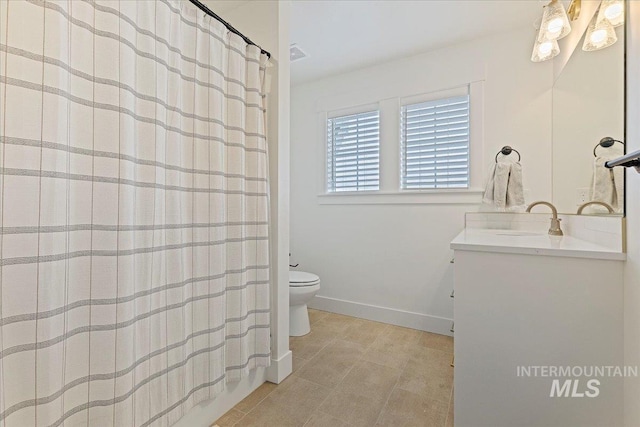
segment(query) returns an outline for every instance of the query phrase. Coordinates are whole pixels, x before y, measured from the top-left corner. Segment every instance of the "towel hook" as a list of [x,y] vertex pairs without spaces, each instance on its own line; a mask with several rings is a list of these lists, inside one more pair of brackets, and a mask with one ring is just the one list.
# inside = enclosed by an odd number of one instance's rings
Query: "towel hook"
[[600,146],[604,148],[608,148],[614,145],[615,141],[621,143],[624,147],[625,143],[622,141],[616,140],[610,137],[603,137],[598,144],[594,147],[593,152],[594,157],[597,157],[596,150],[596,149]]
[[509,146],[505,146],[496,154],[495,159],[496,164],[498,161],[498,154],[502,154],[506,156],[510,155],[512,152],[516,152],[518,155],[518,161],[522,160],[521,159],[521,156],[519,152],[515,149]]

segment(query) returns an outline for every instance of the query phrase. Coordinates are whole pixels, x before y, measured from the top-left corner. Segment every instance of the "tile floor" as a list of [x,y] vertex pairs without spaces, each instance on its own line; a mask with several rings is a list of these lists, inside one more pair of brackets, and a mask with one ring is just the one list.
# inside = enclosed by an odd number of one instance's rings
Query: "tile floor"
[[293,352],[293,374],[278,385],[265,383],[213,424],[222,427],[268,426],[273,427],[356,427],[387,426],[391,427],[412,426],[446,427],[453,426],[453,369],[450,365],[453,353],[453,339],[449,337],[316,310],[309,309],[312,332],[304,337],[290,337],[290,347]]

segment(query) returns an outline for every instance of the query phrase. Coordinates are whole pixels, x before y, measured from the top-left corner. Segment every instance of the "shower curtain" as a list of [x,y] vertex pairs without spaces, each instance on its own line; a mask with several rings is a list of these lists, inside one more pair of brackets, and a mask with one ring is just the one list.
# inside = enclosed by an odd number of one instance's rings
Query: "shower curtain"
[[229,381],[239,380],[254,368],[270,364],[267,146],[265,136],[264,77],[267,57],[187,1],[0,0],[0,426],[168,426],[199,401],[215,397]]

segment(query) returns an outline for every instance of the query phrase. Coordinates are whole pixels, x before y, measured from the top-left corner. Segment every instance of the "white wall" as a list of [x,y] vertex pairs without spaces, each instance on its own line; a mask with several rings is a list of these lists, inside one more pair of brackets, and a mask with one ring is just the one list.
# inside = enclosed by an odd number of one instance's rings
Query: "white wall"
[[[626,206],[627,218],[627,257],[625,281],[625,329],[624,333],[625,351],[625,365],[640,366],[640,174],[629,168],[627,174]],[[627,130],[626,140],[628,153],[640,149],[640,99],[640,2],[627,2],[628,9],[627,58]],[[640,426],[640,378],[627,378],[625,384],[625,398],[624,415],[626,427],[633,427]]]
[[[416,94],[451,87],[479,76],[484,80],[484,158],[481,165],[471,165],[486,169],[502,146],[511,145],[521,152],[528,200],[551,199],[551,92],[553,68],[551,63],[534,64],[529,60],[532,47],[532,32],[527,30],[494,36],[420,55],[293,87],[291,115],[291,236],[292,262],[300,263],[300,269],[317,273],[321,278],[321,290],[311,305],[335,311],[443,333],[448,331],[453,313],[450,295],[452,287],[449,242],[464,227],[464,212],[478,209],[476,204],[420,204],[329,205],[320,203],[323,136],[318,111],[324,105],[353,102],[357,106],[373,93],[381,93],[382,99],[405,94],[401,92],[412,86]],[[381,152],[385,151],[385,139],[381,143]]]
[[[226,389],[214,399],[197,405],[174,426],[181,427],[207,427],[266,381],[278,383],[292,372],[292,359],[288,344],[288,301],[289,295],[288,278],[289,226],[289,60],[288,50],[290,1],[250,1],[219,15],[238,30],[272,54],[272,67],[266,71],[270,82],[270,91],[267,97],[267,130],[270,161],[269,170],[270,177],[271,243],[272,272],[271,276],[272,288],[271,302],[272,366],[267,369],[256,369],[246,378],[236,383],[227,384]],[[202,0],[205,5],[216,13],[216,4],[225,0]]]

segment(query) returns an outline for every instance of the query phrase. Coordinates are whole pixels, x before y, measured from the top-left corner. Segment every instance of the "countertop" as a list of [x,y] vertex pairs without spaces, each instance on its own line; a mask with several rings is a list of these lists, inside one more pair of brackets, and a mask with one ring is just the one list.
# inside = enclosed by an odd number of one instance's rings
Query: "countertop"
[[450,249],[472,251],[506,253],[545,256],[553,256],[610,260],[622,261],[626,260],[626,254],[606,247],[569,236],[551,236],[545,233],[534,233],[526,231],[491,229],[477,229],[467,228],[451,241]]

